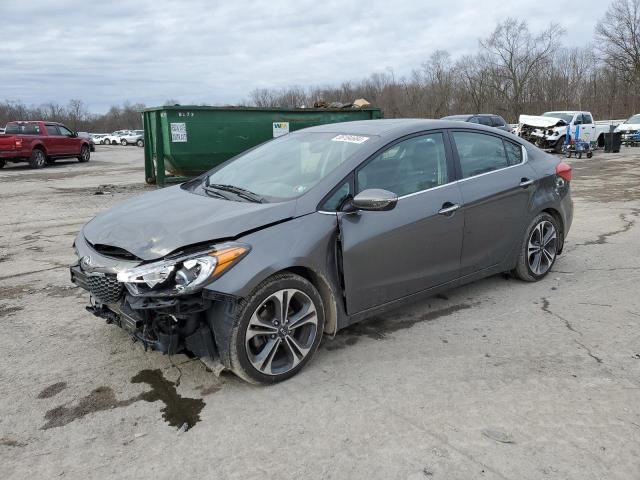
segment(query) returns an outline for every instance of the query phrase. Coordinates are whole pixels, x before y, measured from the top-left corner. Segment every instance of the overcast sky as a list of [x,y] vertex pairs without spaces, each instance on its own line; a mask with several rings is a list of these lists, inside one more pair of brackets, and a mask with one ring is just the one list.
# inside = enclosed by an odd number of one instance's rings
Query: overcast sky
[[241,102],[253,88],[336,84],[346,80],[356,80],[391,67],[398,76],[405,75],[422,63],[437,49],[447,49],[454,57],[477,51],[479,38],[488,36],[500,19],[511,16],[526,20],[533,31],[544,28],[553,20],[562,24],[568,31],[562,42],[568,46],[580,46],[592,41],[593,28],[608,6],[609,0],[582,0],[577,4],[547,0],[421,0],[365,1],[273,0],[261,2],[237,1],[186,1],[138,0],[101,2],[50,0],[0,1],[0,99],[21,100],[28,104],[39,104],[50,100],[66,104],[70,98],[79,98],[87,103],[91,111],[102,112],[126,100],[151,105],[161,104],[168,99],[176,99],[183,103],[231,104]]

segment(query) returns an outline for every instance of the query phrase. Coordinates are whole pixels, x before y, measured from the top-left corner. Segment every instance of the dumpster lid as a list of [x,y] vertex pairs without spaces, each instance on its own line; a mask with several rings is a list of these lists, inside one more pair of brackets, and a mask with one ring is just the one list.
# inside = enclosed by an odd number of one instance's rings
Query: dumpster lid
[[204,111],[254,111],[277,112],[339,112],[362,111],[381,111],[378,107],[365,108],[283,108],[253,107],[243,106],[213,106],[191,105],[167,105],[165,106],[150,107],[139,110],[142,112],[165,111],[201,110]]

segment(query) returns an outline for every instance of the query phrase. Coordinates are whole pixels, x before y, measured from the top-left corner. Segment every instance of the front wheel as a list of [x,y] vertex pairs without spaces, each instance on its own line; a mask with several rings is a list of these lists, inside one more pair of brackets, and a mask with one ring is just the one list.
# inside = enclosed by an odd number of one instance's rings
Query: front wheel
[[136,145],[139,147],[144,147],[144,141],[140,139],[138,141],[137,139]]
[[83,145],[81,149],[80,155],[77,157],[79,162],[84,163],[89,161],[90,159],[90,149],[87,145]]
[[109,139],[105,139],[104,142],[105,145],[110,145],[110,143],[111,143]]
[[540,280],[546,276],[554,264],[561,246],[560,229],[555,218],[546,213],[541,213],[533,219],[526,231],[517,265],[513,272],[515,276],[524,281],[534,282]]
[[121,145],[123,146],[127,146],[128,144],[127,140],[125,139],[121,139]]
[[563,152],[563,148],[565,140],[565,137],[560,137],[555,144],[553,148],[554,153],[559,154],[560,154]]
[[310,360],[317,349],[322,337],[324,326],[324,308],[321,297],[316,289],[309,281],[295,274],[286,273],[276,275],[261,283],[248,298],[239,305],[234,315],[229,348],[231,368],[238,376],[251,383],[268,384],[279,382],[287,379],[299,372]]

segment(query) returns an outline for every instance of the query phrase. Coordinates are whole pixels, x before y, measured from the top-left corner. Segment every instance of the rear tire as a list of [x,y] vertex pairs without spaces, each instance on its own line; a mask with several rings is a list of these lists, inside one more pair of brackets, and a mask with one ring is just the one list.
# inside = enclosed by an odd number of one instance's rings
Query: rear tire
[[539,281],[547,275],[553,266],[562,245],[561,230],[555,218],[547,213],[543,212],[535,217],[527,228],[523,239],[517,264],[512,273],[521,280],[529,282]]
[[80,154],[77,158],[80,163],[85,163],[89,161],[90,159],[90,148],[86,145],[81,146],[81,150]]
[[29,159],[29,164],[31,168],[38,169],[44,168],[47,164],[47,158],[43,150],[37,148],[33,150],[31,155]]
[[105,145],[110,145],[110,143],[111,143],[109,139],[105,139],[104,142]]
[[[220,340],[229,342],[229,357],[231,370],[242,379],[255,384],[273,384],[287,379],[295,375],[311,360],[319,345],[323,334],[324,324],[324,306],[317,290],[308,280],[291,273],[276,274],[262,283],[229,314],[233,317],[228,319],[232,325],[230,338]],[[280,316],[282,303],[286,305],[284,309],[286,315]]]

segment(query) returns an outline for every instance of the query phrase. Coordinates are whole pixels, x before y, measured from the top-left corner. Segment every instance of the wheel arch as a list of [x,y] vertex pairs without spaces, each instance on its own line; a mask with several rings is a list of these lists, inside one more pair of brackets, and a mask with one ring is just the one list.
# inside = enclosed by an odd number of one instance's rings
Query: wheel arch
[[547,207],[540,212],[542,213],[546,213],[552,216],[556,221],[558,225],[561,230],[561,234],[560,236],[561,242],[560,247],[558,250],[558,254],[562,253],[562,251],[564,244],[565,230],[564,221],[560,212],[556,209],[552,207]]
[[328,281],[321,275],[310,268],[303,266],[293,266],[276,272],[271,276],[287,272],[295,274],[309,281],[318,291],[323,302],[325,314],[324,334],[334,335],[337,331],[337,323],[338,319],[337,304],[333,291]]
[[37,143],[32,146],[32,151],[35,150],[41,150],[46,156],[48,153],[46,147],[44,144],[45,143]]

